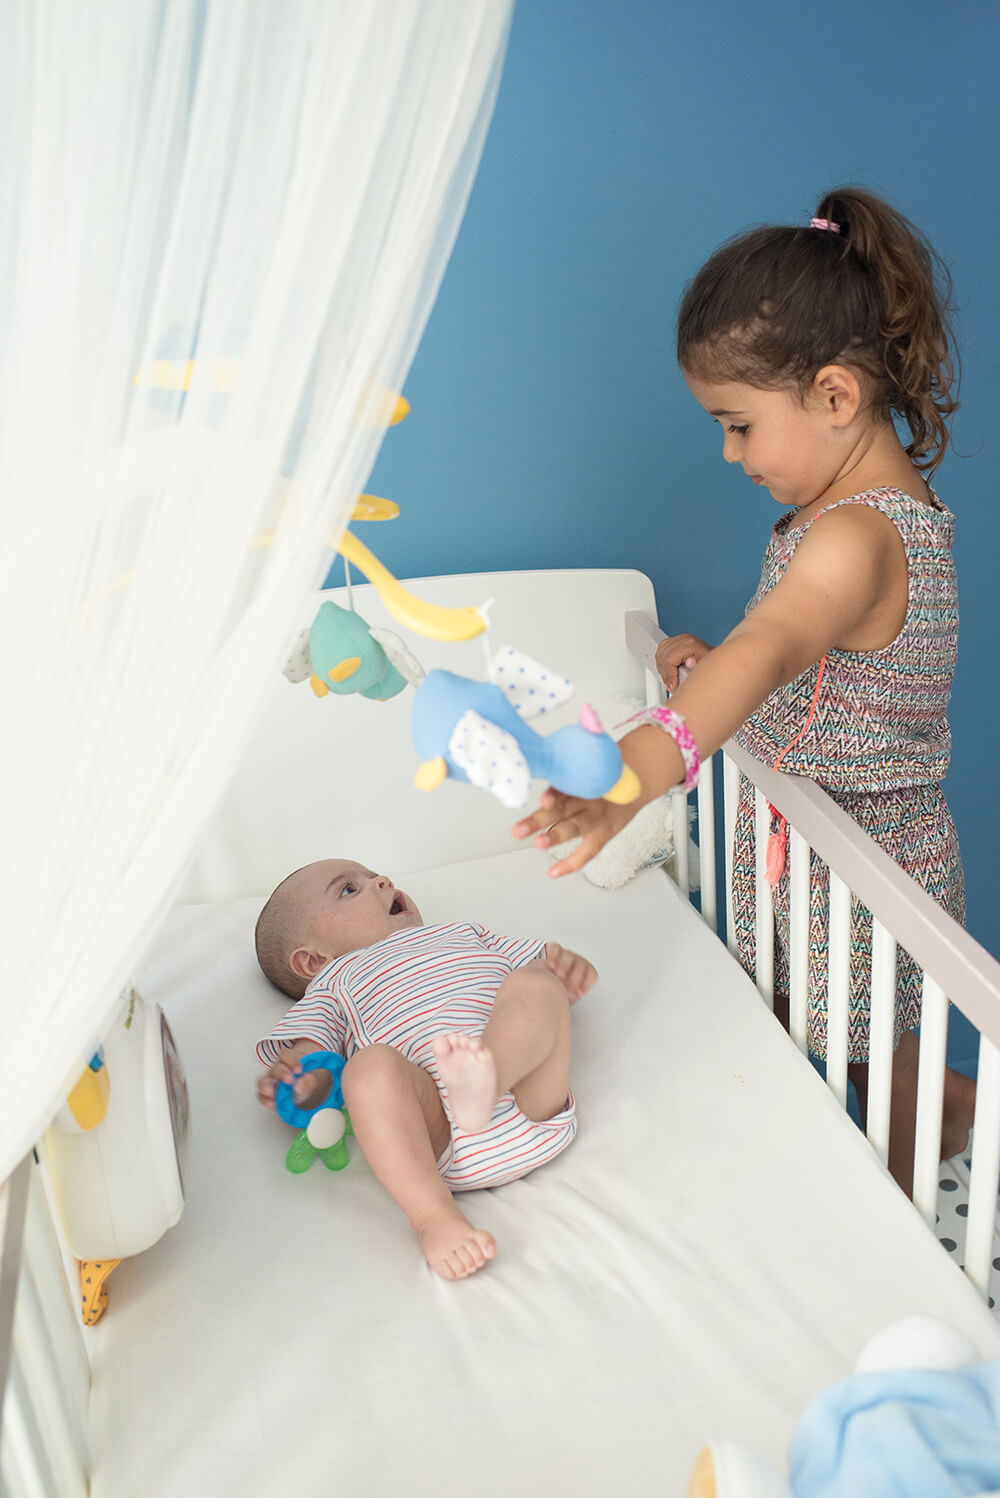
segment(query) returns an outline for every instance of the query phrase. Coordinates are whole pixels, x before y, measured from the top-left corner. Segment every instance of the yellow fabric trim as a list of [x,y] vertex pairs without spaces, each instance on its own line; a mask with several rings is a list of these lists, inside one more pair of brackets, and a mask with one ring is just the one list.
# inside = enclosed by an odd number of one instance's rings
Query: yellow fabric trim
[[80,1261],[81,1313],[84,1325],[94,1325],[101,1317],[108,1304],[108,1292],[106,1281],[111,1272],[122,1261],[116,1258],[97,1261],[89,1260]]

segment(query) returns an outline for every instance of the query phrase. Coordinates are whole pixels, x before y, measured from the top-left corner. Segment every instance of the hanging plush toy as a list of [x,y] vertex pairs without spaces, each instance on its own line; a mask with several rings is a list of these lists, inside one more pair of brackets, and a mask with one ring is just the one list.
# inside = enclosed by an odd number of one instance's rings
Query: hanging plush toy
[[[300,636],[283,673],[295,684],[308,679],[316,695],[322,697],[330,693],[345,695],[358,693],[367,698],[385,702],[407,686],[407,678],[396,669],[377,635],[386,636],[391,632],[374,632],[357,613],[328,600],[321,605],[310,628]],[[396,648],[406,650],[401,641],[396,640]]]
[[420,789],[433,789],[449,776],[489,790],[510,810],[526,805],[532,777],[543,778],[566,794],[588,798],[602,797],[623,805],[637,798],[640,790],[638,779],[622,761],[620,751],[589,705],[583,708],[578,722],[542,737],[526,721],[550,713],[573,696],[572,683],[507,646],[499,651],[490,665],[490,682],[480,682],[440,670],[430,671],[416,690],[411,719],[412,740],[422,762],[414,781]]

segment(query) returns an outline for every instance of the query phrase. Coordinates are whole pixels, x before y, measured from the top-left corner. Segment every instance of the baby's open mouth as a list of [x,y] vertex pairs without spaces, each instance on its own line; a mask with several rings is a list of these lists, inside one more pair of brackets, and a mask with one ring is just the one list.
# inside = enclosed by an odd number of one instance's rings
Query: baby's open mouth
[[405,897],[398,893],[394,898],[390,907],[390,915],[404,913],[407,909],[407,903]]

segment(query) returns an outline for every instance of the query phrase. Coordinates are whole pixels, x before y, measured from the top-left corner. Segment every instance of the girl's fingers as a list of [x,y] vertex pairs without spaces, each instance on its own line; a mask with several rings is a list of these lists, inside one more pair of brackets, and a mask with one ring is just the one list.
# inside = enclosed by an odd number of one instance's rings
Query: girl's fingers
[[[547,871],[549,878],[558,878],[577,871],[593,858],[608,839],[607,835],[603,836],[598,832],[583,837],[577,848],[566,857],[551,865]],[[576,831],[572,831],[565,837],[560,837],[556,841],[563,841],[580,834]]]
[[[514,837],[523,839],[534,834],[547,832],[561,826],[565,817],[591,804],[578,799],[566,797],[549,786],[542,796],[542,806],[525,818],[514,824],[511,831]],[[539,842],[538,846],[549,846],[564,838],[551,838],[544,843]]]

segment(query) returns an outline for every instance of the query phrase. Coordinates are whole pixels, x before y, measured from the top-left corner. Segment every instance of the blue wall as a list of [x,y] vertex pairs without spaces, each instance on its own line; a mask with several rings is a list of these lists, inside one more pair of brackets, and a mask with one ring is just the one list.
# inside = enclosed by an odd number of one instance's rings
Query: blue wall
[[681,286],[719,241],[752,222],[808,220],[820,191],[843,180],[867,184],[887,195],[926,231],[954,272],[964,364],[963,405],[937,486],[956,516],[963,631],[952,716],[956,751],[947,786],[965,852],[972,933],[1000,953],[991,871],[1000,817],[993,796],[998,719],[994,657],[998,500],[993,470],[1000,378],[997,271],[1000,224],[995,62],[1000,40],[1000,8],[991,0],[946,7],[923,0],[842,0],[833,8],[774,0],[754,5],[668,0],[520,0],[492,130],[464,225],[406,389],[412,415],[388,434],[368,487],[401,503],[401,519],[363,534],[400,576],[496,568],[617,565],[640,567],[653,577],[663,626],[717,640],[735,623],[755,584],[769,528],[779,512],[772,499],[722,463],[720,429],[696,408],[675,370],[672,323]]

